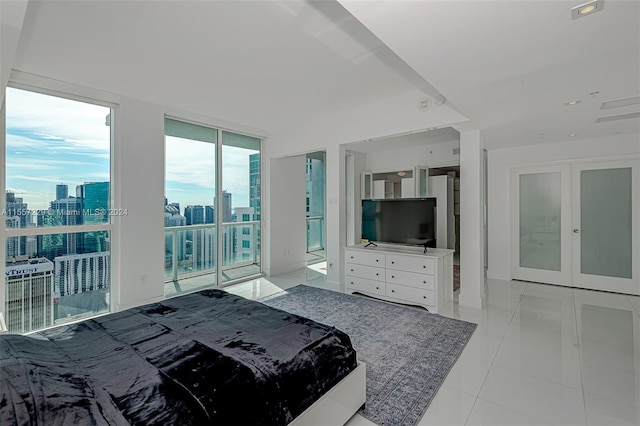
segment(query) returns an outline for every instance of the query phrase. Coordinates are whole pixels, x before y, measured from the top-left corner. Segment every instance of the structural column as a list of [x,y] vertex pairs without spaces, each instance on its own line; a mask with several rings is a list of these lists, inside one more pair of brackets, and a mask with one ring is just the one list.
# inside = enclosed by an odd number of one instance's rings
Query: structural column
[[483,194],[483,149],[481,135],[479,130],[460,132],[460,167],[461,171],[460,182],[460,288],[459,305],[481,308],[485,285],[484,270]]

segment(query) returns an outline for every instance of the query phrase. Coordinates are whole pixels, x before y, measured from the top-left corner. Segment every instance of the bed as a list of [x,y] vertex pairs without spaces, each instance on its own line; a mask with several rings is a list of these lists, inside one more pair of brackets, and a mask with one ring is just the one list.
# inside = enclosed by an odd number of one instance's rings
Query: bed
[[205,290],[25,336],[0,335],[0,424],[102,424],[115,425],[138,424],[343,424],[365,401],[365,366],[356,362],[356,354],[347,335],[337,329],[219,290]]

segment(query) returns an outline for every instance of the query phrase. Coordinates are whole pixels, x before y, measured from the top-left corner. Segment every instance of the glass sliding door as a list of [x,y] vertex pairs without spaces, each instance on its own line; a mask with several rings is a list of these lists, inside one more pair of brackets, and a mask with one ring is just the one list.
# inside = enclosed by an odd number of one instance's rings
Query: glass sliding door
[[165,204],[164,208],[165,224],[165,295],[170,295],[216,284],[217,257],[217,232],[215,210],[218,130],[167,118],[165,124]]
[[226,131],[222,131],[222,197],[219,204],[222,216],[221,237],[221,252],[222,258],[221,283],[258,274],[261,272],[260,249],[261,181],[260,139]]

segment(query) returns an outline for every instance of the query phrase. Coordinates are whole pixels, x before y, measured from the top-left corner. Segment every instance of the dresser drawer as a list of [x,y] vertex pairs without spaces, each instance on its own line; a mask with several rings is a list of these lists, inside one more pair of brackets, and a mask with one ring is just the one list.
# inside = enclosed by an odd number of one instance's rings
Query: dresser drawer
[[386,282],[396,284],[429,290],[435,290],[435,276],[424,273],[422,274],[411,272],[387,269],[386,272]]
[[374,252],[367,252],[356,250],[345,250],[345,263],[352,263],[361,265],[374,266],[384,268],[385,266],[385,255],[380,253]]
[[390,254],[386,256],[386,268],[391,269],[419,273],[435,274],[436,266],[436,260],[432,258],[413,256],[402,256]]
[[435,306],[435,294],[432,290],[421,289],[388,283],[386,285],[386,296],[405,300],[411,303],[417,303],[415,304]]
[[382,268],[349,263],[345,264],[345,276],[359,277],[373,280],[378,281],[385,281],[385,269],[381,267]]
[[383,282],[375,281],[363,278],[348,276],[346,278],[346,286],[347,290],[364,292],[365,293],[375,294],[385,296],[385,285]]

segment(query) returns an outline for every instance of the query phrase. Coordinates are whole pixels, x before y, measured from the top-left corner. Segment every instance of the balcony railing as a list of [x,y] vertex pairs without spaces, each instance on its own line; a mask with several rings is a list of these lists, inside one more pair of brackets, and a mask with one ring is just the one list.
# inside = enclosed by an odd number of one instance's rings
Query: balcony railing
[[[165,282],[177,282],[183,278],[188,278],[206,274],[215,274],[217,270],[218,255],[217,226],[213,224],[200,224],[196,225],[165,227]],[[260,221],[247,221],[245,222],[231,222],[222,224],[222,271],[260,264]]]
[[[312,216],[306,218],[307,226],[307,253],[323,253],[325,248],[325,243],[324,239],[325,233],[325,221],[323,216]],[[321,257],[324,258],[324,253]]]

